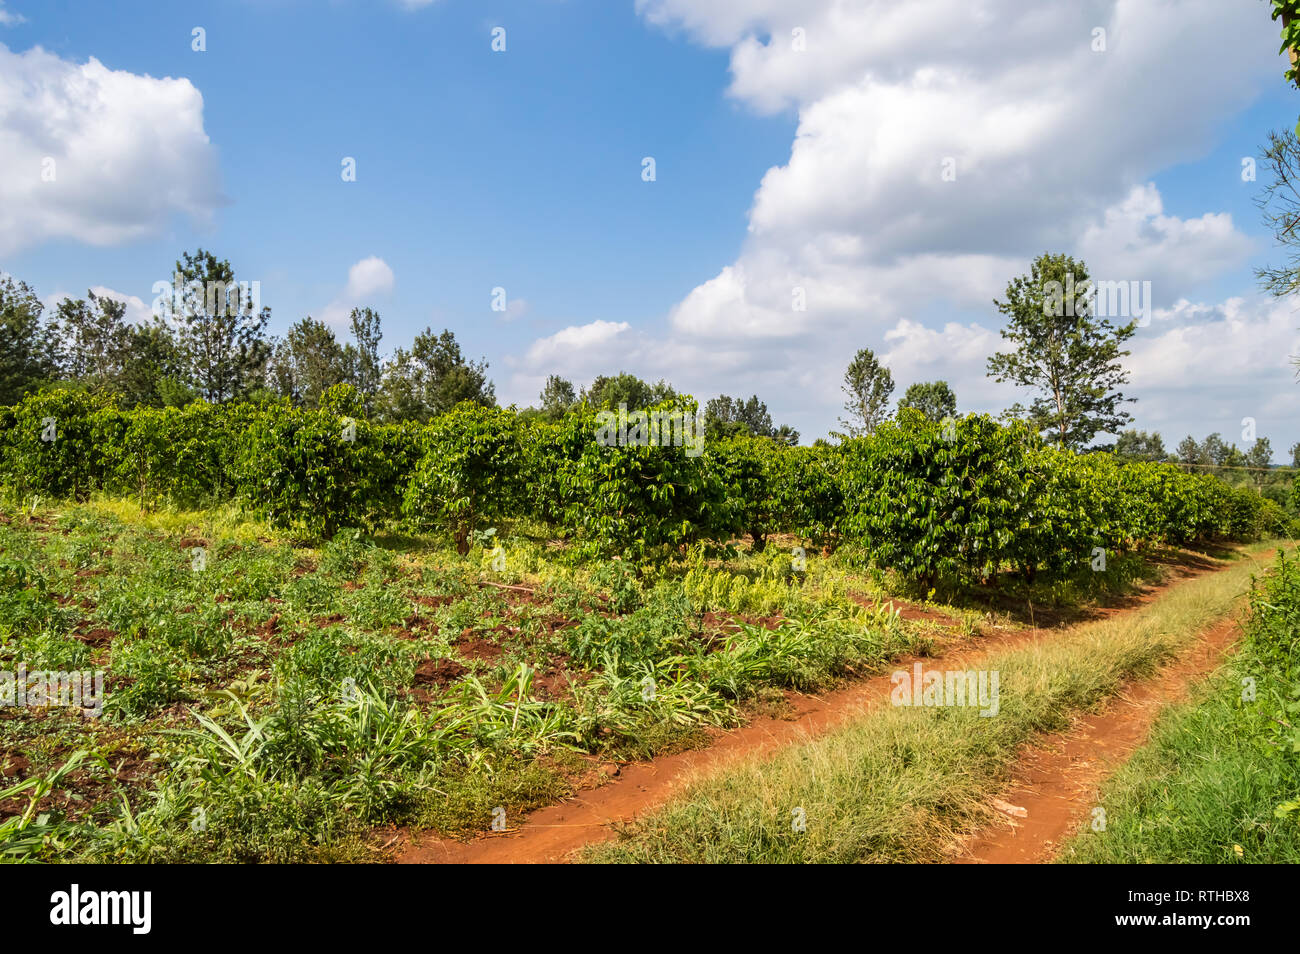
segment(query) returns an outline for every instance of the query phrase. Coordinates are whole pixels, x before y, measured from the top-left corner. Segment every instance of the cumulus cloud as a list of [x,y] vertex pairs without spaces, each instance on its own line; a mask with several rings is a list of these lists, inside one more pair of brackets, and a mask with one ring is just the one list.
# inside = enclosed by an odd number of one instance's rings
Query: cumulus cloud
[[0,43],[0,254],[7,254],[53,239],[71,239],[101,246],[118,245],[159,233],[176,213],[205,223],[222,202],[216,155],[203,126],[203,97],[188,79],[156,78],[108,68],[93,57],[81,65],[36,47],[24,53],[14,53]]
[[555,374],[571,379],[578,387],[589,383],[596,373],[608,372],[611,367],[623,367],[626,362],[638,363],[631,353],[636,351],[638,336],[629,323],[598,320],[586,324],[568,326],[550,335],[536,339],[523,355],[506,357],[506,366],[511,369],[511,376],[501,390],[503,400],[523,405],[535,404],[548,375]]
[[386,294],[392,291],[394,283],[394,273],[384,260],[373,255],[359,261],[350,267],[344,296],[355,300],[378,294]]
[[[760,113],[794,109],[799,120],[789,160],[764,174],[750,208],[747,238],[737,259],[682,297],[667,317],[671,335],[640,355],[646,370],[670,353],[679,366],[672,380],[703,382],[703,394],[770,387],[762,396],[817,435],[833,425],[842,370],[857,347],[872,347],[894,368],[900,391],[913,380],[945,377],[955,384],[964,407],[998,409],[1018,396],[985,378],[985,359],[1001,342],[992,299],[1044,249],[1082,255],[1098,279],[1152,281],[1156,305],[1166,310],[1194,297],[1195,286],[1242,264],[1253,247],[1228,214],[1213,209],[1188,219],[1166,214],[1154,179],[1168,166],[1206,153],[1224,119],[1242,109],[1279,70],[1274,27],[1248,0],[1086,0],[1068,5],[1015,0],[870,0],[848,5],[836,0],[638,0],[637,9],[647,23],[700,44],[730,49],[731,97]],[[1204,310],[1209,335],[1227,330]],[[1152,391],[1172,414],[1179,403]]]
[[[1149,263],[1174,250],[1221,262],[1239,261],[1249,246],[1225,215],[1181,222],[1162,215],[1154,188],[1132,180],[1204,146],[1215,120],[1251,97],[1251,82],[1273,66],[1266,51],[1271,28],[1218,1],[1196,0],[1178,6],[1179,32],[1166,29],[1170,11],[1113,0],[1035,10],[1023,3],[866,3],[852,12],[830,1],[801,8],[809,49],[796,53],[787,41],[793,15],[780,4],[659,0],[641,6],[653,23],[676,23],[706,42],[733,42],[733,94],[760,108],[779,96],[799,105],[799,125],[789,161],[763,176],[750,214],[749,240],[740,260],[685,300],[675,322],[744,333],[762,322],[761,307],[774,283],[833,281],[837,273],[889,266],[917,255],[1014,257],[1022,262],[1042,248],[1073,248],[1086,227],[1113,208],[1103,227],[1086,236],[1093,249],[1142,246]],[[821,80],[811,87],[805,73],[776,67],[818,60]],[[1108,50],[1094,53],[1089,42],[1096,23],[1108,29]],[[935,45],[935,22],[948,23],[942,34],[962,37],[960,46]],[[1203,66],[1192,74],[1180,67],[1189,55]],[[768,34],[760,57],[753,46]],[[913,301],[894,303],[904,315]]]
[[324,307],[320,314],[320,320],[336,328],[347,327],[353,308],[372,305],[374,297],[390,295],[395,283],[395,276],[390,266],[382,259],[376,256],[370,256],[355,263],[349,268],[347,281],[343,290]]
[[501,319],[507,322],[511,322],[523,317],[529,312],[530,308],[529,302],[525,299],[521,298],[510,298],[507,302],[504,310],[501,314]]
[[1242,264],[1254,249],[1254,243],[1236,228],[1229,213],[1207,213],[1193,220],[1164,215],[1161,196],[1153,183],[1135,187],[1125,199],[1105,211],[1103,221],[1086,228],[1076,247],[1097,279],[1151,281],[1156,300],[1168,302],[1188,288]]
[[1241,418],[1255,417],[1260,436],[1272,435],[1275,453],[1280,455],[1297,439],[1296,422],[1300,420],[1300,393],[1291,356],[1300,354],[1300,314],[1294,301],[1236,297],[1218,304],[1179,302],[1176,307],[1158,313],[1149,327],[1140,330],[1129,346],[1133,353],[1126,363],[1132,372],[1131,394],[1137,397],[1144,426],[1157,427],[1175,442],[1189,432],[1200,438],[1216,430],[1228,440],[1240,443]]
[[[112,299],[126,304],[125,319],[130,323],[138,325],[152,323],[153,317],[151,306],[139,297],[120,292],[103,285],[90,286],[89,291],[97,297]],[[85,298],[85,292],[76,295],[61,290],[57,290],[41,299],[46,318],[52,318],[63,301],[67,299]]]
[[524,358],[524,365],[536,367],[540,366],[557,367],[564,371],[572,371],[616,356],[614,343],[631,328],[627,322],[613,322],[598,320],[587,324],[569,326],[549,336],[538,339],[532,344]]
[[106,286],[98,285],[91,287],[90,291],[100,298],[107,298],[122,302],[126,305],[125,318],[133,324],[146,324],[151,323],[153,316],[150,304],[145,302],[137,296],[122,293]]

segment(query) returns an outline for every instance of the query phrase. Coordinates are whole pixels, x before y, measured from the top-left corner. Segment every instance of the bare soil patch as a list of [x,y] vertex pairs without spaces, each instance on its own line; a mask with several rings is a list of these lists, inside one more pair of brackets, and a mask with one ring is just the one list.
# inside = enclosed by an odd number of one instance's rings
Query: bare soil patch
[[1078,717],[1068,731],[1046,737],[1023,751],[1013,775],[1013,784],[993,802],[1006,820],[966,840],[954,860],[960,863],[1016,864],[1050,862],[1062,842],[1098,807],[1097,795],[1100,785],[1146,741],[1153,724],[1163,707],[1186,698],[1191,684],[1213,671],[1240,636],[1239,622],[1228,618],[1205,632],[1192,647],[1152,679],[1137,682],[1112,699],[1099,712]]

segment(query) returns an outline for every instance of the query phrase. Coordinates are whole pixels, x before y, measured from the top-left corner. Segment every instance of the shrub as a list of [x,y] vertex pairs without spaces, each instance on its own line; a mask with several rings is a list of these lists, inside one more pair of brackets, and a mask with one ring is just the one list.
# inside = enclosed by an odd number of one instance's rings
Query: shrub
[[100,404],[85,392],[67,389],[54,389],[27,396],[15,410],[5,449],[5,469],[11,476],[20,492],[83,499],[103,481],[103,447],[97,444],[93,417]]
[[295,409],[284,403],[268,406],[249,427],[241,443],[236,471],[239,497],[246,506],[276,526],[286,528],[299,524],[311,533],[331,537],[342,527],[374,526],[385,514],[385,504],[392,504],[401,464],[388,455],[384,433],[369,423],[316,410]]
[[723,440],[709,448],[713,463],[722,481],[726,498],[725,509],[719,516],[718,525],[733,533],[749,534],[755,552],[762,552],[766,544],[766,536],[778,526],[777,502],[773,494],[774,477],[778,466],[779,447],[768,438],[740,435]]
[[774,514],[778,530],[790,533],[828,549],[834,546],[839,536],[844,514],[844,497],[840,479],[843,456],[840,448],[824,445],[809,447],[781,448],[776,455],[770,478]]
[[[601,553],[621,553],[636,559],[675,550],[699,539],[725,534],[731,523],[724,484],[714,455],[682,444],[656,443],[619,443],[607,428],[609,421],[584,405],[563,419],[555,442],[567,454],[556,459],[560,496],[564,502],[563,525],[586,542],[589,549]],[[647,410],[649,414],[695,416],[695,402],[666,401]]]
[[513,411],[479,406],[465,401],[450,412],[435,419],[424,430],[422,454],[406,492],[403,509],[409,523],[419,530],[441,525],[451,533],[460,554],[468,553],[473,533],[485,522],[518,513],[524,493],[523,445],[518,421]]
[[[947,425],[929,421],[911,409],[904,409],[897,420],[885,423],[870,436],[847,441],[842,475],[846,510],[846,531],[867,545],[877,561],[930,588],[940,577],[992,579],[1001,565],[1017,556],[1016,534],[1032,512],[1032,485],[1026,478],[1026,446],[1035,440],[1023,425],[1001,427],[987,416],[970,416]],[[1040,540],[1038,550],[1049,545]]]

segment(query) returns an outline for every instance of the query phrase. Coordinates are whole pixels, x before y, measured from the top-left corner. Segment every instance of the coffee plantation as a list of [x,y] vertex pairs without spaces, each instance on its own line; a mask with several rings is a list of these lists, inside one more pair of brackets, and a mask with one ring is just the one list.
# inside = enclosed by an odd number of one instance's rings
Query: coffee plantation
[[[465,554],[475,534],[515,517],[542,520],[578,555],[657,561],[682,557],[693,544],[725,545],[745,537],[758,552],[774,533],[829,551],[849,543],[870,563],[918,583],[996,583],[1000,574],[1059,577],[1088,564],[1096,553],[1122,554],[1162,545],[1251,540],[1296,531],[1283,508],[1253,491],[1164,463],[1126,462],[1106,453],[1077,454],[1048,446],[1020,422],[1005,426],[982,414],[940,424],[907,409],[868,436],[811,447],[787,447],[765,438],[742,436],[707,442],[702,453],[681,444],[609,444],[598,439],[605,422],[584,404],[554,422],[466,403],[428,423],[372,423],[360,418],[355,391],[339,384],[315,410],[274,403],[125,409],[76,391],[48,390],[0,411],[0,479],[23,499],[86,499],[93,494],[132,498],[143,510],[234,502],[274,526],[328,539],[344,528],[375,529],[386,526],[447,532]],[[678,397],[648,410],[649,417],[694,416],[695,401]]]

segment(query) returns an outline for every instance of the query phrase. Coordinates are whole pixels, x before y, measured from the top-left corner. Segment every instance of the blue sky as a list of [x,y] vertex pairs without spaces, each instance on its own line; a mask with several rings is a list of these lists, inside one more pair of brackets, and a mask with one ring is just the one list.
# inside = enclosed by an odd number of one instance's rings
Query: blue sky
[[[105,285],[149,301],[152,282],[165,278],[180,249],[202,245],[229,259],[240,276],[259,280],[277,332],[309,312],[319,313],[345,283],[349,266],[368,255],[383,258],[396,274],[393,291],[374,302],[386,318],[386,344],[403,343],[428,324],[450,326],[473,352],[499,352],[502,321],[489,308],[494,286],[529,303],[518,338],[596,319],[639,321],[663,314],[689,289],[735,257],[744,234],[746,210],[764,170],[788,157],[794,117],[759,117],[724,98],[726,57],[646,28],[627,3],[505,2],[488,15],[480,4],[450,2],[414,12],[393,4],[279,2],[160,5],[151,3],[9,5],[29,21],[0,35],[15,52],[36,43],[72,61],[95,56],[111,69],[190,79],[203,95],[205,127],[219,154],[222,191],[229,199],[209,228],[177,216],[157,239],[98,249],[72,241],[52,242],[5,259],[5,268],[37,285],[42,294]],[[342,182],[339,162],[348,155],[357,159],[357,182]],[[492,52],[490,30],[506,23],[506,53]],[[193,26],[207,29],[207,52],[190,50]],[[657,181],[641,181],[641,159],[657,158]]]
[[[582,383],[624,368],[705,396],[756,392],[810,440],[834,426],[839,375],[859,346],[884,355],[900,386],[942,376],[955,384],[962,410],[997,410],[1021,397],[982,374],[1000,322],[989,300],[1041,250],[1086,252],[1095,275],[1153,281],[1157,320],[1138,334],[1131,363],[1138,424],[1166,434],[1232,432],[1250,415],[1280,452],[1300,438],[1300,406],[1285,356],[1300,349],[1300,317],[1257,294],[1252,268],[1276,257],[1252,201],[1261,183],[1241,181],[1241,157],[1255,153],[1270,129],[1294,126],[1300,100],[1284,83],[1274,26],[1257,0],[1084,1],[1059,8],[1026,2],[767,0],[531,0],[527,2],[235,0],[183,4],[2,1],[0,23],[0,173],[0,208],[0,269],[30,281],[46,299],[97,287],[146,304],[180,251],[203,246],[230,260],[241,278],[260,281],[276,334],[307,313],[339,322],[352,304],[373,304],[384,316],[386,348],[405,344],[424,326],[452,328],[472,356],[486,356],[501,400],[528,403],[551,370]],[[28,182],[40,156],[59,155],[61,206]],[[489,309],[497,285],[516,303],[506,317]],[[1106,50],[1088,50],[1093,23],[1109,30]],[[957,182],[939,183],[939,162],[955,156]],[[808,291],[808,312],[789,313],[794,286]],[[356,158],[357,182],[341,181],[342,158]],[[642,157],[655,157],[657,181],[642,181]],[[490,49],[495,26],[506,28],[506,52]],[[192,28],[206,30],[206,52],[191,50]],[[933,22],[956,23],[941,39],[932,36]],[[806,51],[787,38],[806,30]],[[87,70],[93,56],[112,76]]]

